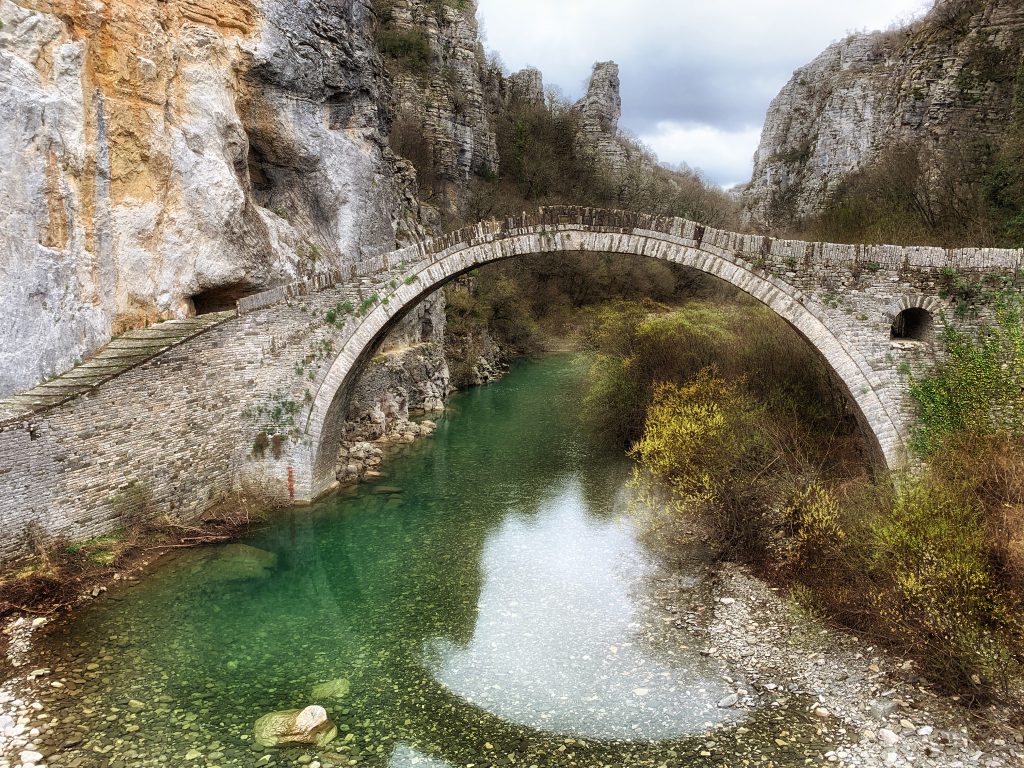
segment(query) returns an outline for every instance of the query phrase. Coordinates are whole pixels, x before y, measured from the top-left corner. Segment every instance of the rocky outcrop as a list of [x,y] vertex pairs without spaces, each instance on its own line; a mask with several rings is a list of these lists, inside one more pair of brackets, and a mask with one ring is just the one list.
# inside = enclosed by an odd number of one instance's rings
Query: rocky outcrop
[[381,5],[381,37],[386,63],[394,85],[395,125],[392,142],[396,150],[414,160],[428,178],[420,178],[420,187],[434,198],[436,204],[454,206],[467,188],[471,176],[498,172],[499,158],[491,118],[490,94],[485,84],[492,76],[484,59],[475,17],[477,4],[471,0],[458,5],[420,0],[385,0]]
[[588,85],[587,94],[573,107],[579,117],[578,146],[584,151],[595,155],[614,172],[619,172],[625,167],[630,155],[628,148],[619,135],[619,122],[621,115],[621,105],[619,67],[614,61],[595,63]]
[[349,415],[349,432],[361,439],[376,439],[392,433],[395,427],[408,421],[410,414],[439,412],[452,389],[444,341],[445,317],[445,299],[441,292],[422,301],[390,335],[375,358],[368,363],[350,398]]
[[0,396],[28,386],[84,357],[120,330],[229,304],[240,295],[286,280],[338,268],[395,245],[400,223],[409,219],[408,179],[387,151],[386,85],[362,0],[339,3],[326,0],[145,0],[81,3],[71,0],[0,0]]
[[503,79],[501,91],[503,104],[515,101],[532,104],[543,104],[545,100],[545,93],[543,77],[542,73],[537,69],[528,67],[512,74]]
[[1024,11],[1017,0],[947,0],[939,4],[925,19],[901,31],[852,36],[832,46],[815,60],[799,70],[772,103],[767,116],[751,182],[745,193],[745,216],[749,224],[770,229],[783,228],[822,211],[830,197],[850,174],[869,165],[888,149],[904,145],[920,148],[937,161],[969,144],[998,143],[1009,122],[1024,36]]

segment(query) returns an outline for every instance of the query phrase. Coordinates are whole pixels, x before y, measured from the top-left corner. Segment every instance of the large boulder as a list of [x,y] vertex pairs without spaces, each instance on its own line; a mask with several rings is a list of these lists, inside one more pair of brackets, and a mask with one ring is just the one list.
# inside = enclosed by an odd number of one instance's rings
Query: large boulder
[[254,727],[255,742],[262,747],[274,747],[292,744],[305,744],[323,747],[332,741],[337,735],[337,727],[329,718],[323,706],[313,705],[301,710],[280,711],[267,714],[257,720]]

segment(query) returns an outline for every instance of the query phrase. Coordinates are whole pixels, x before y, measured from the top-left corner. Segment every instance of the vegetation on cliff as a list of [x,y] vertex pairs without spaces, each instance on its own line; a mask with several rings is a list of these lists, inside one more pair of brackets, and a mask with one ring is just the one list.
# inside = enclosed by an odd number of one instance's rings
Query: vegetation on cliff
[[[905,130],[900,138],[882,137],[868,162],[850,175],[823,202],[820,213],[794,226],[804,237],[833,242],[883,242],[923,244],[949,247],[966,246],[1024,247],[1024,45],[1018,31],[1003,31],[989,16],[1002,4],[988,0],[941,0],[927,17],[906,29],[879,36],[875,42],[882,60],[903,62],[913,84],[916,70],[906,64],[928,68],[932,59],[950,62],[956,77],[942,99],[928,95],[919,84],[906,97],[907,116],[893,124],[914,125],[915,115],[928,107],[926,120],[934,121],[915,130]],[[907,88],[907,84],[894,82],[888,87]]]
[[[453,227],[516,214],[548,204],[574,204],[645,211],[684,217],[719,227],[735,226],[738,214],[737,202],[691,171],[667,169],[634,141],[618,135],[626,164],[613,168],[580,139],[580,115],[571,105],[550,94],[545,102],[514,98],[497,106],[495,125],[500,171],[484,168],[469,181],[469,191],[460,204],[445,214],[446,226]],[[581,309],[617,298],[649,298],[656,301],[672,301],[709,287],[710,278],[663,263],[605,254],[558,254],[517,259],[515,264],[492,265],[476,271],[462,286],[449,290],[447,345],[459,351],[454,378],[457,385],[474,381],[473,366],[495,339],[508,352],[533,352],[557,337],[576,334]],[[404,132],[399,137],[405,156],[415,160],[420,179],[433,179],[439,171],[431,163],[432,151],[423,138]]]

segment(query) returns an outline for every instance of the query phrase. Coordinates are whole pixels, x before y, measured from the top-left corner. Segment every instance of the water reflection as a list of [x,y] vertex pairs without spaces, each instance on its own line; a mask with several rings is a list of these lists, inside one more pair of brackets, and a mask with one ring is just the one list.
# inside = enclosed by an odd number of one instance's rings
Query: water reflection
[[425,756],[414,748],[405,743],[398,743],[388,761],[387,768],[454,768],[451,764],[445,761]]
[[702,732],[710,725],[736,718],[736,713],[716,706],[730,691],[697,654],[677,655],[669,662],[659,657],[641,633],[636,596],[653,567],[625,518],[619,515],[596,517],[589,511],[580,481],[573,477],[532,516],[510,515],[488,538],[481,557],[482,586],[473,636],[466,646],[436,638],[426,649],[429,666],[436,679],[459,697],[510,722],[550,732],[587,738],[637,740],[665,740]]

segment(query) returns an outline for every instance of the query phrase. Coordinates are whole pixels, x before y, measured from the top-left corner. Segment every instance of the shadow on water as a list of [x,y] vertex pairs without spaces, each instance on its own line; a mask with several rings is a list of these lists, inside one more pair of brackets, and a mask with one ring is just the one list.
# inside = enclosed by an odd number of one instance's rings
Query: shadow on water
[[[814,730],[800,711],[745,712],[717,707],[729,684],[685,643],[685,630],[666,632],[664,618],[645,594],[660,565],[638,541],[628,515],[630,463],[592,447],[578,421],[581,369],[570,357],[562,356],[519,364],[504,381],[457,396],[432,439],[409,447],[389,465],[389,477],[306,510],[288,512],[245,542],[186,554],[134,587],[96,605],[50,635],[43,650],[78,683],[68,697],[53,702],[63,722],[87,735],[51,765],[83,755],[83,767],[124,760],[135,766],[177,760],[194,748],[218,765],[293,763],[301,750],[257,751],[247,742],[254,719],[269,711],[308,706],[314,685],[344,677],[352,686],[344,700],[322,702],[340,726],[340,737],[319,755],[323,764],[391,766],[537,765],[721,765],[722,756],[741,754],[753,765],[803,765],[826,749],[809,734],[799,749],[775,741],[780,731]],[[694,585],[708,577],[700,568],[691,575]]]

